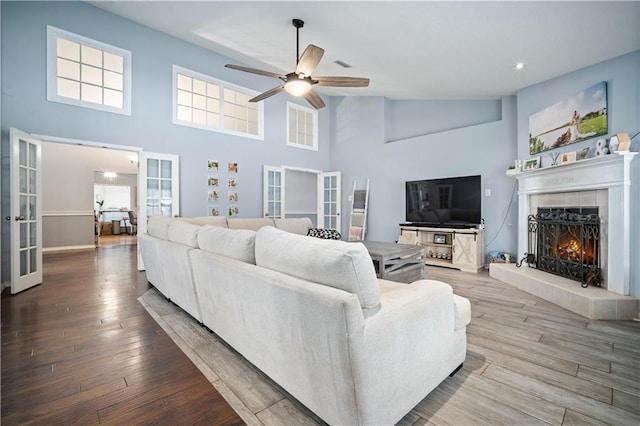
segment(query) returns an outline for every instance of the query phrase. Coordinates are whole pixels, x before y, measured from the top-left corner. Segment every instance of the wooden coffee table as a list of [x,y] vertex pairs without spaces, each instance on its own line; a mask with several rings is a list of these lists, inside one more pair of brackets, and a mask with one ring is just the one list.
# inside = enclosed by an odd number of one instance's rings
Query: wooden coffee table
[[424,278],[425,256],[425,251],[423,247],[415,245],[384,242],[368,241],[362,241],[369,253],[374,264],[376,272],[378,278],[405,283],[409,283]]

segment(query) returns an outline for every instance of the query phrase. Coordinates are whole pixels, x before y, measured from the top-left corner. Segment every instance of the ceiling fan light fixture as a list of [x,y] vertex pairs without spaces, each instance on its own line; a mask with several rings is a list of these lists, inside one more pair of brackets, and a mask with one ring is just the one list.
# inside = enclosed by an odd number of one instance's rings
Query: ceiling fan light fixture
[[285,83],[284,87],[286,91],[290,94],[294,96],[302,96],[309,92],[311,88],[310,82],[306,79],[290,79]]

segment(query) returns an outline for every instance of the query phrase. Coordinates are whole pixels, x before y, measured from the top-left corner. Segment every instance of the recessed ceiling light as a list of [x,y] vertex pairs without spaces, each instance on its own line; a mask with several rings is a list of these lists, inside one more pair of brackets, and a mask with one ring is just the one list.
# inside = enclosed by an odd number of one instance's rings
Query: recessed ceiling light
[[525,68],[525,64],[521,62],[514,64],[514,68],[517,70],[523,70]]

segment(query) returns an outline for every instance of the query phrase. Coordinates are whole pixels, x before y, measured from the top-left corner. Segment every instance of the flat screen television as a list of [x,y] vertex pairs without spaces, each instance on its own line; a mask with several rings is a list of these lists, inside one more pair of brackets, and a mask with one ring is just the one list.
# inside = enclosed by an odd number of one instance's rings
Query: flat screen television
[[468,176],[412,181],[407,181],[405,185],[406,193],[406,219],[407,224],[418,226],[450,228],[466,228],[475,227],[481,224],[481,175]]

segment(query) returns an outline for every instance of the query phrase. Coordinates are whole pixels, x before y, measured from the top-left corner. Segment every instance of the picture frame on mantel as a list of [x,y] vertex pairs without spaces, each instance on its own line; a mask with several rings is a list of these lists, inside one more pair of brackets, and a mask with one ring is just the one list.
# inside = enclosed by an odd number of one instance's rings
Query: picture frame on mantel
[[566,152],[562,154],[561,159],[561,164],[566,164],[571,163],[576,161],[577,156],[576,151],[569,151],[571,152]]
[[523,168],[524,171],[526,171],[540,168],[541,164],[541,158],[542,157],[538,156],[537,157],[533,157],[529,159],[524,161]]

